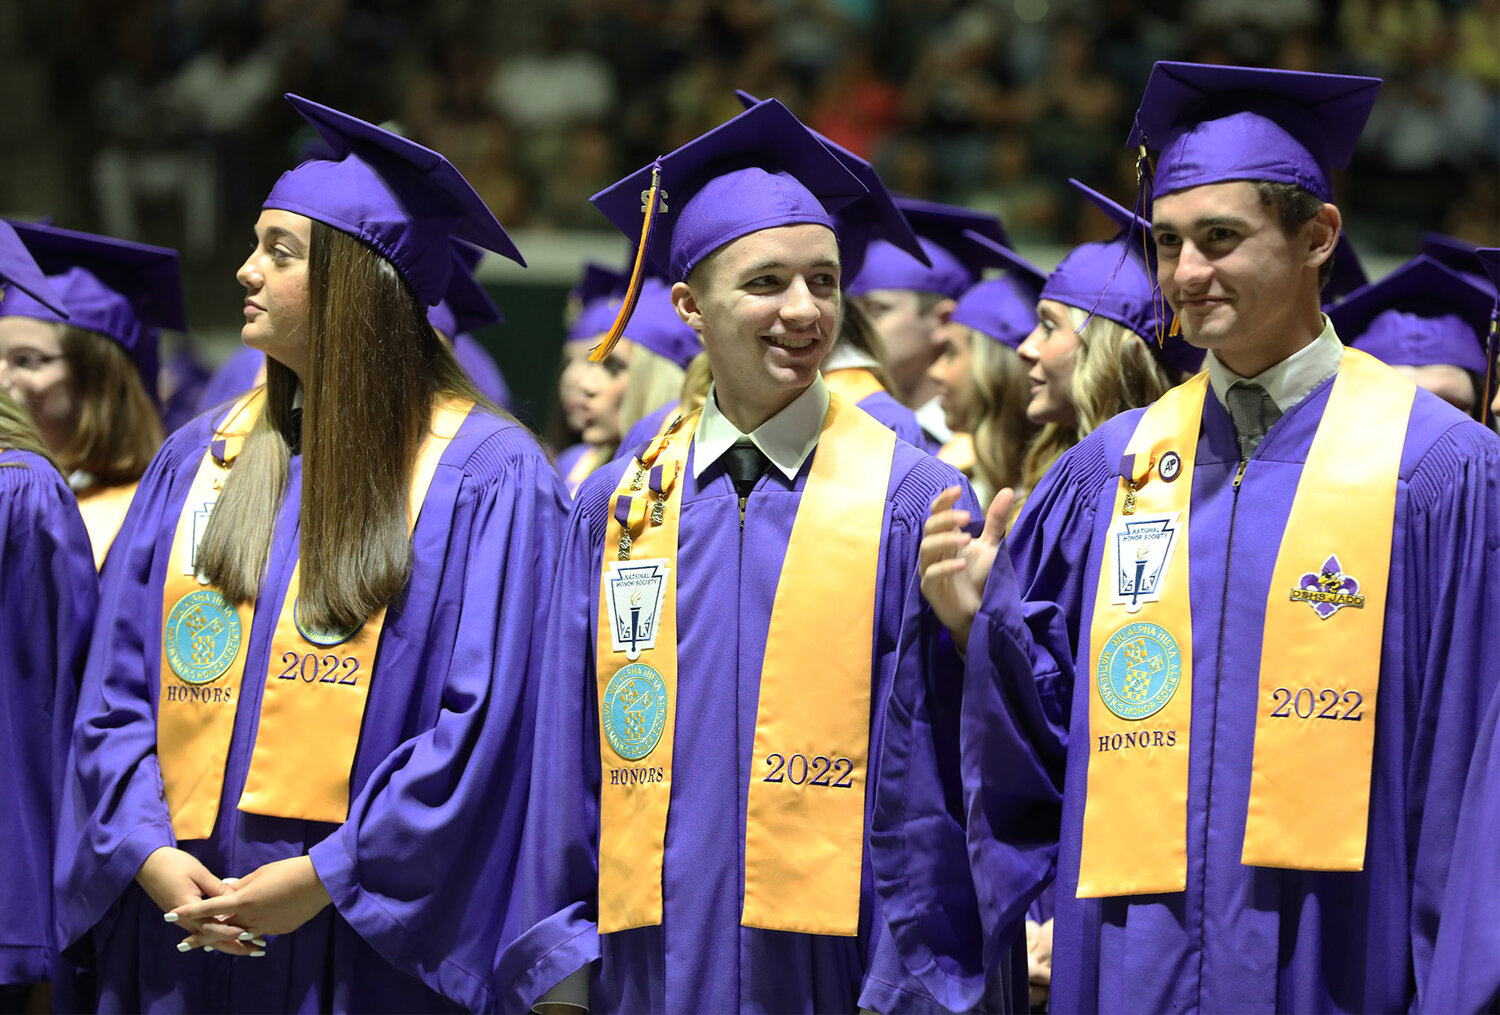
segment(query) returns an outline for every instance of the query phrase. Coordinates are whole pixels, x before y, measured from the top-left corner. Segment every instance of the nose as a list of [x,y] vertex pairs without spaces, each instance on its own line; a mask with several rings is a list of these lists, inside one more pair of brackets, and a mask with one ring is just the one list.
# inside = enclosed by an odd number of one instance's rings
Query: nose
[[1040,322],[1030,333],[1018,348],[1018,355],[1029,367],[1039,362],[1039,343],[1044,330]]
[[797,328],[805,328],[816,322],[820,316],[821,312],[804,278],[797,276],[791,283],[781,309],[781,315],[788,324]]
[[236,279],[246,290],[252,292],[257,291],[264,283],[263,275],[255,265],[253,255],[240,266],[236,273]]
[[1170,283],[1178,289],[1200,290],[1204,288],[1212,275],[1212,267],[1207,259],[1192,241],[1184,240],[1177,258],[1171,270]]

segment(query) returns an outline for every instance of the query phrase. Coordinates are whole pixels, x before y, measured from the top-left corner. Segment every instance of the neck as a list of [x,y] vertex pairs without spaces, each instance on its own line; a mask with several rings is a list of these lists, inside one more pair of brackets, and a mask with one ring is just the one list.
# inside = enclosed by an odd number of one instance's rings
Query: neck
[[1321,312],[1317,304],[1313,303],[1309,311],[1297,313],[1294,319],[1282,323],[1265,335],[1257,336],[1255,341],[1242,347],[1221,347],[1213,351],[1223,365],[1239,377],[1252,378],[1283,361],[1314,342],[1323,331]]
[[806,387],[777,392],[777,397],[770,399],[746,397],[744,393],[723,387],[716,383],[714,390],[715,402],[721,413],[743,434],[749,435],[785,408],[805,391]]

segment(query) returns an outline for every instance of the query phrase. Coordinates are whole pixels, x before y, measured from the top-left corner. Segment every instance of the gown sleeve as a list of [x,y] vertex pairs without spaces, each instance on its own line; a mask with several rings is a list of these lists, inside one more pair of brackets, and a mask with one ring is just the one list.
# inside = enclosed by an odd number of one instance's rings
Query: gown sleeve
[[75,701],[98,600],[98,582],[86,533],[73,496],[50,463],[29,454],[8,451],[0,460],[0,620],[6,633],[0,640],[0,764],[8,775],[0,786],[0,816],[7,830],[0,851],[0,917],[7,931],[0,947],[0,985],[50,980],[53,956],[51,868],[54,849],[53,836]]
[[1491,1011],[1500,997],[1500,831],[1500,755],[1496,687],[1500,680],[1500,451],[1500,439],[1467,421],[1440,438],[1409,481],[1405,586],[1402,590],[1409,627],[1404,648],[1406,673],[1422,690],[1407,772],[1408,836],[1412,846],[1411,948],[1419,1010],[1435,1012]]
[[495,994],[502,1011],[527,1011],[544,993],[600,956],[597,911],[599,797],[601,776],[595,706],[594,609],[601,564],[604,517],[616,470],[605,468],[591,476],[580,489],[563,541],[546,617],[545,649],[536,707],[536,751],[532,769],[531,800],[517,874],[522,930],[494,957]]
[[437,558],[436,610],[427,645],[429,679],[442,685],[434,724],[382,759],[352,801],[346,822],[307,852],[340,915],[387,960],[473,1011],[494,1010],[489,976],[496,943],[512,931],[519,835],[525,819],[533,731],[531,721],[538,654],[567,499],[562,484],[537,446],[530,446],[530,435],[516,427],[482,444],[464,470],[440,468],[427,503],[444,483],[459,483],[450,525],[425,528],[413,546],[418,560]]
[[[885,920],[908,971],[946,1010],[1018,1010],[1012,989],[1025,989],[1024,951],[1011,948],[1020,924],[1008,927],[998,955],[983,954],[982,910],[969,869],[964,798],[959,755],[959,727],[964,665],[945,630],[921,595],[916,560],[930,497],[893,521],[886,552],[906,555],[910,564],[897,571],[887,564],[887,573],[902,573],[908,580],[896,670],[886,707],[870,843],[875,882]],[[985,514],[967,483],[948,467],[929,460],[950,475],[945,485],[959,485],[962,493],[956,507],[970,512],[976,531]]]
[[1102,451],[1103,433],[1097,432],[1062,457],[1036,486],[994,564],[972,629],[966,660],[960,728],[960,756],[966,809],[969,859],[981,910],[986,967],[1002,961],[1032,902],[1055,875],[1075,659],[1084,608],[1097,505],[1112,472]]
[[206,442],[205,417],[169,437],[144,474],[102,573],[98,615],[79,696],[63,793],[55,874],[59,947],[72,945],[105,917],[151,851],[176,844],[157,758],[153,654],[160,651],[161,585],[155,580],[158,536],[175,504],[180,503]]

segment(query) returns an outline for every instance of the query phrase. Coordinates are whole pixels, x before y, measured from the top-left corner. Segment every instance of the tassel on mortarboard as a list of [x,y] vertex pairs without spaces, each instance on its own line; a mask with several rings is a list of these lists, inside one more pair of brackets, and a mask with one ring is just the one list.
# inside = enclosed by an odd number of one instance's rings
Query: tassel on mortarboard
[[651,186],[641,194],[643,221],[640,239],[622,304],[615,320],[603,339],[589,354],[589,361],[599,363],[607,358],[623,335],[638,302],[646,271],[646,258],[658,215],[667,212],[666,201],[668,196],[661,188],[661,158],[652,165]]

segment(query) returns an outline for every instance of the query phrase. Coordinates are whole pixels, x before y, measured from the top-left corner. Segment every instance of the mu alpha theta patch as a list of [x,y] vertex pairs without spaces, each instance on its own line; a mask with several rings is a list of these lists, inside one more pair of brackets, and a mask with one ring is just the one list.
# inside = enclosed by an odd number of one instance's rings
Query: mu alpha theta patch
[[174,605],[167,618],[164,633],[164,649],[169,666],[180,679],[191,685],[207,684],[217,679],[229,668],[238,654],[241,638],[241,623],[233,605],[218,590],[202,589],[188,593]]
[[1096,683],[1101,700],[1114,715],[1127,720],[1141,720],[1154,715],[1167,705],[1177,689],[1181,675],[1181,651],[1175,638],[1161,625],[1145,622],[1135,622],[1122,627],[1111,636],[1100,653],[1096,676]]
[[1321,619],[1327,620],[1344,607],[1363,609],[1366,597],[1360,593],[1360,583],[1356,578],[1343,572],[1338,557],[1334,554],[1329,556],[1318,571],[1303,573],[1297,586],[1290,590],[1290,600],[1308,603]]
[[618,756],[627,761],[637,761],[649,755],[659,743],[665,727],[668,699],[667,690],[661,675],[652,667],[643,663],[630,663],[618,670],[607,684],[601,705],[601,723],[605,738],[610,747]]

